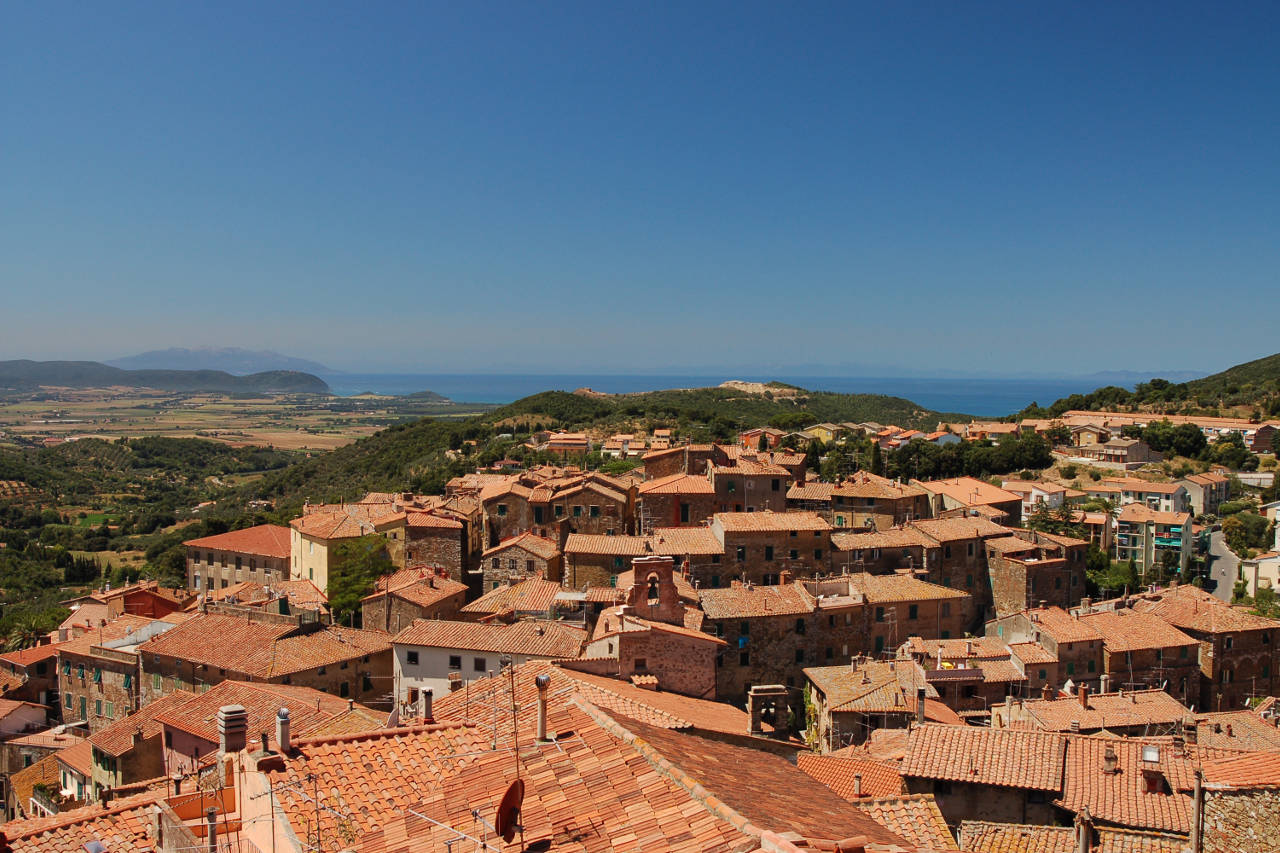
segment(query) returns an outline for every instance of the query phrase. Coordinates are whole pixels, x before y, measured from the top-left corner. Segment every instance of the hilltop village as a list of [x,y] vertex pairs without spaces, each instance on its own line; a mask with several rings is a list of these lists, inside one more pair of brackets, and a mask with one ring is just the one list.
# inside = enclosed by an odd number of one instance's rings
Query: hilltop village
[[[931,433],[869,422],[744,430],[733,443],[694,444],[667,428],[626,434],[535,433],[528,446],[559,461],[527,467],[510,458],[449,480],[440,494],[370,493],[351,503],[309,504],[287,525],[258,525],[186,540],[186,587],[168,588],[151,581],[98,589],[69,602],[73,615],[35,645],[0,655],[5,850],[115,851],[686,850],[763,851],[1275,851],[1280,803],[1280,622],[1205,590],[1201,567],[1215,518],[1251,473],[1222,464],[1168,478],[1147,476],[1160,459],[1133,413],[1069,412],[1055,420],[941,425]],[[857,438],[886,453],[921,441],[941,447],[1019,434],[1041,435],[1052,449],[1054,476],[924,479],[854,466],[820,478],[805,447]],[[1278,424],[1191,417],[1164,419],[1205,444],[1271,454]],[[1247,558],[1249,595],[1273,589],[1280,545]],[[581,465],[590,453],[633,463],[610,474]],[[356,571],[372,572],[354,603],[346,601]],[[1098,583],[1099,572],[1122,578],[1114,588]]]

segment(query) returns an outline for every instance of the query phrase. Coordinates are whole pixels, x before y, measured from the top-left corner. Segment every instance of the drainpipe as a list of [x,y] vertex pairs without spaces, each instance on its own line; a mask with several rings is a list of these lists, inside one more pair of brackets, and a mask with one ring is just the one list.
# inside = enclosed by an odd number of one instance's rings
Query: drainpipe
[[1203,782],[1203,770],[1197,769],[1194,776],[1193,810],[1191,832],[1191,853],[1202,853],[1203,843],[1204,799]]

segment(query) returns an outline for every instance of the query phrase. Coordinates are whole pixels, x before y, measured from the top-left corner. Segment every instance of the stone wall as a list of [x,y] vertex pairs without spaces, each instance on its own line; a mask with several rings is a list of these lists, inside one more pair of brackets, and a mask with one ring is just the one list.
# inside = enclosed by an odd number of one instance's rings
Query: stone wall
[[1203,853],[1280,853],[1280,787],[1225,791],[1206,790],[1203,841]]

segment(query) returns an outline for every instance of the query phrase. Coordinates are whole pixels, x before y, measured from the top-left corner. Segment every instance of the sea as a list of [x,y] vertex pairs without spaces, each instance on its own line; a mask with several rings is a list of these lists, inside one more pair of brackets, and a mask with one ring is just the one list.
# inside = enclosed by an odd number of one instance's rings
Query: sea
[[996,418],[1016,413],[1033,402],[1046,406],[1072,393],[1088,393],[1103,383],[1088,379],[993,379],[896,377],[858,377],[724,374],[718,375],[602,374],[380,374],[343,373],[322,376],[336,395],[351,396],[366,393],[401,396],[423,391],[433,391],[456,402],[503,404],[547,390],[571,391],[585,387],[604,393],[630,393],[670,389],[709,387],[730,380],[769,382],[778,381],[813,390],[846,393],[882,394],[905,398],[935,411]]

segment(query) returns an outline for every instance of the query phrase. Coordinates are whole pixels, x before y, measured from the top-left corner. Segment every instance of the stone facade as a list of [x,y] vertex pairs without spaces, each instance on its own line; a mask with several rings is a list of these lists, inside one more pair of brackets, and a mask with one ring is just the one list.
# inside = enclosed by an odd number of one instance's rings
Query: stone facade
[[86,721],[90,733],[95,733],[128,715],[140,707],[140,698],[138,678],[138,659],[136,654],[101,648],[91,653],[61,652],[59,658],[59,687],[63,711],[62,718],[64,722]]
[[1230,790],[1205,790],[1203,830],[1203,853],[1280,853],[1280,832],[1275,831],[1280,825],[1280,787],[1260,787]]

